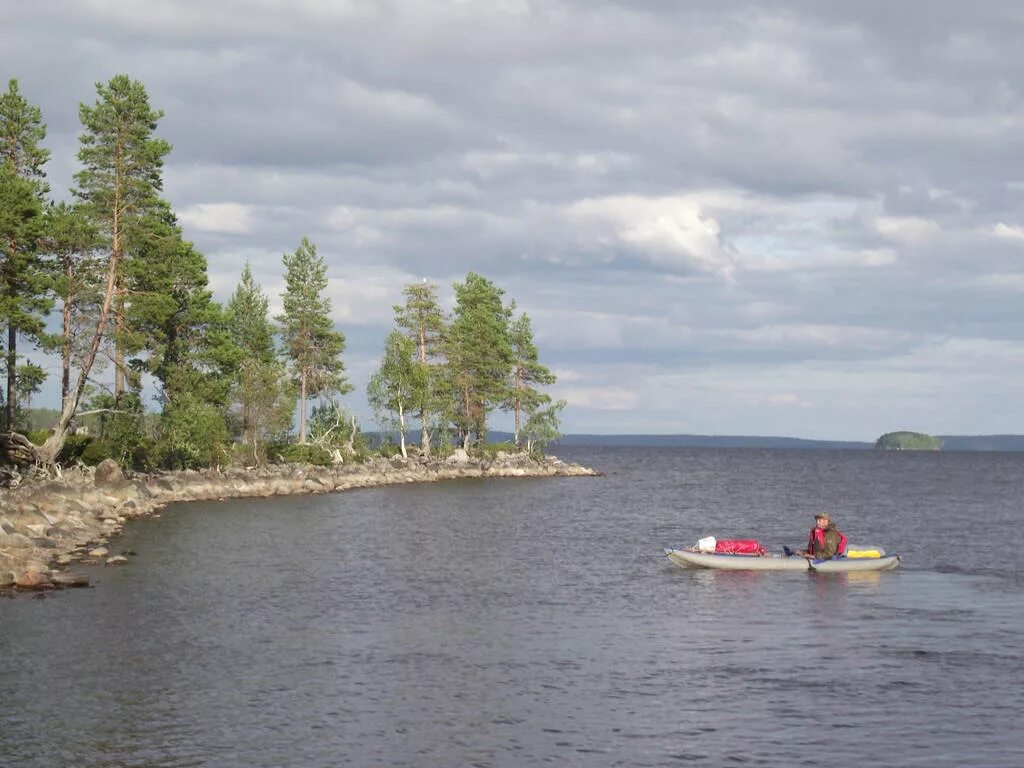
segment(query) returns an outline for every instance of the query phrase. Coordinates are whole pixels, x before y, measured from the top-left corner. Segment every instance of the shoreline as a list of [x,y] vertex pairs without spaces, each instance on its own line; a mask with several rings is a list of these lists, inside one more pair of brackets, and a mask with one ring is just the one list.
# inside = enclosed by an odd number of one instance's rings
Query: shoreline
[[25,484],[14,490],[0,492],[0,595],[88,586],[88,576],[68,570],[75,563],[115,566],[128,562],[125,556],[112,554],[109,547],[130,520],[154,515],[165,506],[178,502],[335,493],[351,489],[472,478],[535,477],[595,477],[600,472],[550,456],[538,460],[523,454],[500,454],[493,460],[473,460],[457,455],[441,460],[379,458],[363,463],[324,467],[288,464],[263,467],[197,471],[191,470],[125,477],[114,462],[105,462],[93,470],[68,471],[62,478]]

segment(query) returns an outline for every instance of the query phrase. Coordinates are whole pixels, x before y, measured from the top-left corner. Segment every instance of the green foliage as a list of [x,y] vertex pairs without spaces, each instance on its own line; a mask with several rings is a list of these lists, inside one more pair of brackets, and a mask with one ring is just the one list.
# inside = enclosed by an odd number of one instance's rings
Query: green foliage
[[470,443],[470,438],[473,433],[478,443],[485,442],[487,414],[497,404],[508,398],[508,375],[513,359],[508,327],[514,305],[507,307],[502,304],[503,291],[477,273],[469,272],[464,283],[455,283],[456,302],[455,316],[448,333],[446,351],[456,397],[454,417],[466,448]]
[[333,464],[331,452],[319,445],[307,444],[288,444],[276,443],[268,446],[268,457],[271,462],[280,463],[310,464],[317,466],[329,466]]
[[37,430],[31,429],[24,432],[25,437],[36,446],[42,445],[45,441],[49,434],[48,430]]
[[925,434],[907,431],[899,431],[882,435],[876,442],[875,449],[890,450],[902,450],[935,451],[942,449],[942,439]]
[[[63,447],[58,457],[58,462],[65,466],[73,465],[80,461],[87,463],[84,457],[90,446],[96,443],[95,439],[88,435],[73,434],[66,437]],[[101,459],[93,463],[98,463],[103,460]]]
[[352,413],[333,400],[314,407],[310,417],[309,432],[311,441],[329,451],[339,450],[342,454],[350,456],[365,446],[365,440]]
[[43,169],[50,153],[41,146],[46,133],[39,108],[29,104],[19,92],[17,80],[11,79],[7,93],[0,94],[0,322],[7,330],[6,368],[5,427],[13,430],[17,424],[16,413],[19,405],[17,379],[18,369],[17,341],[20,335],[41,343],[47,343],[43,319],[54,304],[49,292],[51,280],[40,252],[44,229],[43,203],[48,190]]
[[148,468],[151,463],[150,455],[152,442],[139,392],[130,392],[122,396],[120,402],[116,401],[113,395],[104,393],[93,398],[89,406],[93,409],[107,409],[99,416],[99,433],[96,437],[95,446],[85,450],[90,456],[103,454],[100,460],[108,457],[114,459],[119,465],[127,467]]
[[353,389],[344,376],[344,366],[341,356],[345,348],[345,336],[335,330],[330,318],[331,302],[323,293],[327,289],[326,265],[316,252],[316,247],[304,237],[299,248],[292,254],[285,254],[283,258],[286,289],[282,296],[283,312],[277,319],[281,324],[281,333],[287,357],[291,363],[300,399],[300,443],[306,441],[306,407],[308,399],[336,393],[343,394]]
[[446,425],[451,397],[443,385],[443,343],[447,324],[436,294],[436,286],[424,281],[410,284],[402,291],[406,299],[405,305],[394,305],[396,326],[403,331],[414,346],[414,366],[416,370],[411,395],[411,408],[418,412],[421,431],[420,449],[425,457],[431,454],[432,435],[437,434],[437,421],[440,414]]
[[274,330],[269,318],[269,301],[262,289],[254,280],[250,266],[247,261],[243,270],[240,281],[233,294],[226,309],[226,320],[229,331],[236,345],[244,351],[246,358],[268,363],[275,358]]
[[545,446],[561,437],[559,430],[559,414],[566,405],[566,401],[560,400],[553,404],[530,413],[522,431],[523,436],[525,437],[527,450],[531,453],[542,453]]
[[534,342],[532,329],[529,317],[524,313],[510,326],[509,333],[513,359],[508,397],[503,404],[505,408],[514,412],[514,442],[518,445],[520,441],[522,418],[524,412],[528,417],[550,402],[550,397],[538,390],[538,386],[550,385],[556,382],[556,376],[538,360],[538,351]]
[[[95,466],[108,458],[114,458],[109,451],[109,446],[103,441],[91,439],[85,444],[80,455],[81,461],[88,466]],[[70,435],[65,441],[65,447],[71,439]]]
[[426,375],[425,367],[414,362],[415,345],[411,339],[396,330],[389,334],[379,370],[371,376],[367,389],[368,400],[383,428],[396,427],[399,431],[402,455],[407,456],[405,438],[407,430],[406,415],[415,402],[416,394],[424,390],[422,378]]
[[156,447],[163,466],[172,469],[193,469],[226,464],[229,455],[229,441],[227,427],[221,410],[208,402],[204,402],[186,393],[175,400],[174,406],[165,410],[160,423],[160,437]]
[[521,449],[512,442],[499,442],[497,443],[485,443],[477,445],[472,452],[477,456],[488,461],[493,461],[499,453],[504,453],[508,454],[519,453]]
[[[61,358],[61,403],[71,391],[71,374],[73,363],[81,354],[81,339],[86,337],[85,328],[93,318],[95,307],[99,305],[102,292],[102,266],[97,251],[99,237],[95,224],[90,220],[82,206],[73,206],[63,203],[47,208],[47,247],[53,257],[53,291],[63,305],[61,333],[57,339]],[[49,423],[55,423],[59,415],[58,411]]]
[[79,116],[85,131],[80,137],[80,148],[78,157],[83,169],[74,176],[78,186],[75,193],[88,208],[110,248],[118,252],[122,244],[116,241],[130,231],[137,241],[142,234],[135,225],[160,202],[158,195],[162,188],[162,161],[171,149],[170,144],[152,135],[163,112],[151,109],[144,86],[125,75],[116,75],[108,84],[96,83],[98,98],[93,106],[80,105]]
[[267,458],[266,447],[275,437],[288,431],[291,425],[296,403],[295,390],[282,364],[276,360],[262,360],[257,357],[246,358],[240,366],[234,387],[230,412],[233,426],[233,434],[241,439],[247,447],[247,462],[262,464]]

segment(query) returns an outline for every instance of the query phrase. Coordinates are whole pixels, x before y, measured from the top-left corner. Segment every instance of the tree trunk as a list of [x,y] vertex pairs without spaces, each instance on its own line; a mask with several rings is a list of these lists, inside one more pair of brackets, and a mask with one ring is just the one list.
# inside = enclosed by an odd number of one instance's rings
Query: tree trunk
[[8,432],[15,432],[15,419],[16,397],[15,391],[16,381],[16,357],[17,329],[12,320],[8,325],[7,373],[6,398],[6,428]]
[[306,394],[306,376],[303,372],[300,376],[300,415],[299,444],[306,444],[306,409],[307,405]]
[[429,414],[426,408],[420,410],[421,432],[421,451],[425,459],[430,457],[431,443],[429,428]]
[[471,402],[469,388],[464,388],[464,403],[466,424],[463,439],[463,449],[468,452],[470,447],[471,427]]
[[515,371],[515,381],[513,401],[514,401],[514,444],[518,447],[520,443],[521,419],[521,400],[518,394],[521,388],[522,382],[522,367],[517,365]]
[[64,401],[60,415],[51,435],[47,439],[36,451],[38,461],[45,464],[52,465],[62,449],[70,424],[74,417],[107,326],[114,296],[118,266],[117,261],[112,252],[108,268],[103,302],[91,342],[83,360],[77,383],[71,395]]
[[406,445],[406,428],[404,414],[404,409],[401,401],[398,406],[399,418],[400,443],[401,451],[403,458],[408,458],[408,455]]
[[72,286],[73,271],[72,260],[69,255],[66,263],[65,273],[68,283],[67,293],[63,298],[62,325],[63,335],[61,350],[62,375],[61,384],[61,404],[62,410],[70,395],[70,378],[72,347],[72,320],[74,301],[72,295]]
[[[119,296],[115,312],[114,335],[115,378],[114,389],[115,407],[119,409],[126,388],[125,381],[125,364],[123,344],[124,318],[124,304],[123,297]],[[118,288],[119,294],[122,289]]]

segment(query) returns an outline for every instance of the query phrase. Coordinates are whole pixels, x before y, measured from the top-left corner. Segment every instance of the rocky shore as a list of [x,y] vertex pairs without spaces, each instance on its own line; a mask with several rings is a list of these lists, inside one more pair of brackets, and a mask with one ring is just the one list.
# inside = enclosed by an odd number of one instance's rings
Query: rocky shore
[[401,483],[428,482],[462,478],[573,476],[595,476],[595,471],[548,456],[541,461],[522,454],[500,454],[492,461],[471,460],[459,450],[445,461],[425,462],[413,459],[378,459],[365,463],[319,467],[304,465],[278,465],[258,468],[176,472],[144,476],[125,476],[115,463],[108,461],[95,468],[67,472],[59,479],[26,484],[13,491],[0,491],[0,593],[11,595],[16,591],[37,591],[89,585],[87,575],[73,572],[74,563],[100,563],[111,567],[127,562],[127,557],[113,553],[110,545],[131,519],[151,515],[171,502],[328,493],[350,489]]

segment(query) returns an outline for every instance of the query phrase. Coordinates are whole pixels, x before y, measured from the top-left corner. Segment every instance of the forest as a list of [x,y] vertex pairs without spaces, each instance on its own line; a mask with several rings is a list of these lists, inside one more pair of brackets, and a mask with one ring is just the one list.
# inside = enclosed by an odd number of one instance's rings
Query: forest
[[[326,261],[313,242],[297,235],[297,248],[282,256],[281,314],[270,317],[270,300],[246,264],[227,305],[219,304],[208,287],[207,260],[185,237],[172,207],[162,196],[164,162],[173,147],[156,134],[162,112],[152,107],[143,84],[123,74],[96,85],[96,102],[80,105],[79,163],[69,201],[51,201],[45,168],[50,157],[42,111],[23,96],[14,78],[0,97],[0,250],[0,367],[0,464],[57,467],[112,459],[136,470],[187,469],[280,461],[325,464],[368,457],[370,449],[356,419],[340,398],[352,391],[344,361],[346,338],[331,319]],[[406,285],[366,394],[381,427],[396,440],[381,450],[431,459],[461,448],[469,454],[487,452],[487,420],[497,409],[513,415],[513,449],[536,453],[558,436],[559,415],[565,404],[542,392],[556,377],[539,359],[530,320],[496,284],[471,271],[454,288],[454,310],[444,311],[435,285],[424,280]],[[53,369],[59,367],[61,402],[47,412],[29,408]],[[25,350],[59,362],[49,367],[33,363]],[[53,415],[46,424],[36,424],[40,412]]]

